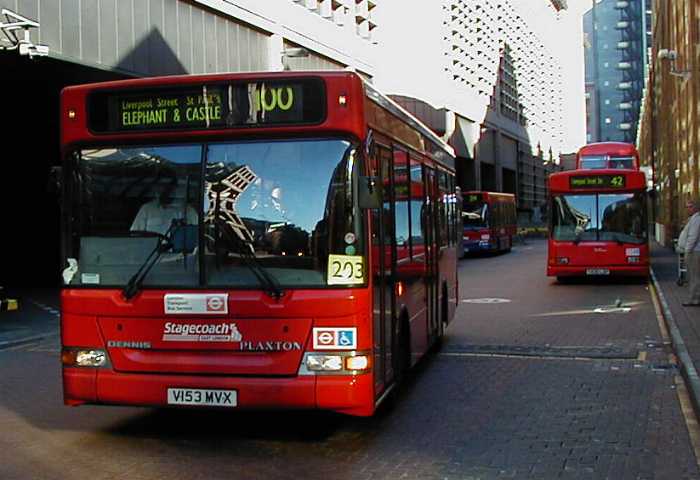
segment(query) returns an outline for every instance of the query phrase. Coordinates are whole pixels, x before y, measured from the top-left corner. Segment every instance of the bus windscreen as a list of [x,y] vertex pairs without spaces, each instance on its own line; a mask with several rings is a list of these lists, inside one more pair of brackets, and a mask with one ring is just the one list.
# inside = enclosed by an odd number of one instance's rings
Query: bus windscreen
[[641,244],[645,243],[647,238],[645,201],[642,193],[602,193],[600,194],[584,194],[558,195],[553,198],[552,236],[554,240],[567,241],[610,241]]
[[488,227],[488,221],[487,217],[488,213],[488,206],[484,201],[478,200],[480,201],[470,201],[464,202],[462,211],[463,225],[468,228],[484,228]]
[[109,133],[139,131],[213,129],[279,125],[318,124],[325,120],[325,90],[322,80],[313,78],[286,80],[219,83],[162,87],[136,90],[96,91],[88,98],[89,126],[92,131],[98,133]]

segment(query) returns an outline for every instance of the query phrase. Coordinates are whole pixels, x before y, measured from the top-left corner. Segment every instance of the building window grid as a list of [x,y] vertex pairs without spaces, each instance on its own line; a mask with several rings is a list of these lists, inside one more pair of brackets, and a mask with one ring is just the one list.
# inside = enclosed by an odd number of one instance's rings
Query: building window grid
[[381,0],[287,0],[290,2],[305,8],[310,12],[319,16],[339,26],[343,26],[347,23],[353,24],[357,35],[371,42],[374,31],[377,26],[373,13],[374,9]]

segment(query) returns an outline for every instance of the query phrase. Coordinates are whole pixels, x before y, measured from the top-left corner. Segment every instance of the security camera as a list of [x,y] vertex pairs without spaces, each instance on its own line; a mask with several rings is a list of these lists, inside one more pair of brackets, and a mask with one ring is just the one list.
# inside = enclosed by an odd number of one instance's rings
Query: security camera
[[22,55],[28,56],[32,58],[36,56],[40,57],[49,55],[49,47],[45,45],[34,45],[30,43],[25,43],[23,42],[19,44],[19,54]]
[[664,49],[660,49],[657,55],[657,56],[659,60],[668,60],[675,61],[677,57],[677,52],[674,50]]
[[287,48],[283,49],[282,54],[287,57],[294,58],[299,58],[308,57],[310,53],[307,49],[301,47],[299,48]]

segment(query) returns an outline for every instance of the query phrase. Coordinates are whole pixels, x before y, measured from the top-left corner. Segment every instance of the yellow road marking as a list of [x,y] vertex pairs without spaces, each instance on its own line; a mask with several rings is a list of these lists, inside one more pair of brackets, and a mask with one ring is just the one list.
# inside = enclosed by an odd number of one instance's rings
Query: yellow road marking
[[[689,435],[690,442],[693,449],[697,465],[700,466],[700,426],[696,415],[693,409],[689,394],[683,378],[679,373],[674,376],[677,395]],[[653,284],[649,282],[649,290],[664,344],[670,343],[670,338],[657,297],[657,294]],[[674,365],[678,363],[675,354],[669,353],[668,358],[669,362]]]

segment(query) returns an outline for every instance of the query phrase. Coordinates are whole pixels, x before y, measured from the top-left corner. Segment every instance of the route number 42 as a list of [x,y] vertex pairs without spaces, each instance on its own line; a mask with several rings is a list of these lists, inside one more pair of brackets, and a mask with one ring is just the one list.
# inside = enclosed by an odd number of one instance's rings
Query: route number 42
[[336,255],[329,255],[328,260],[327,284],[332,285],[351,285],[364,283],[364,265],[362,256]]

